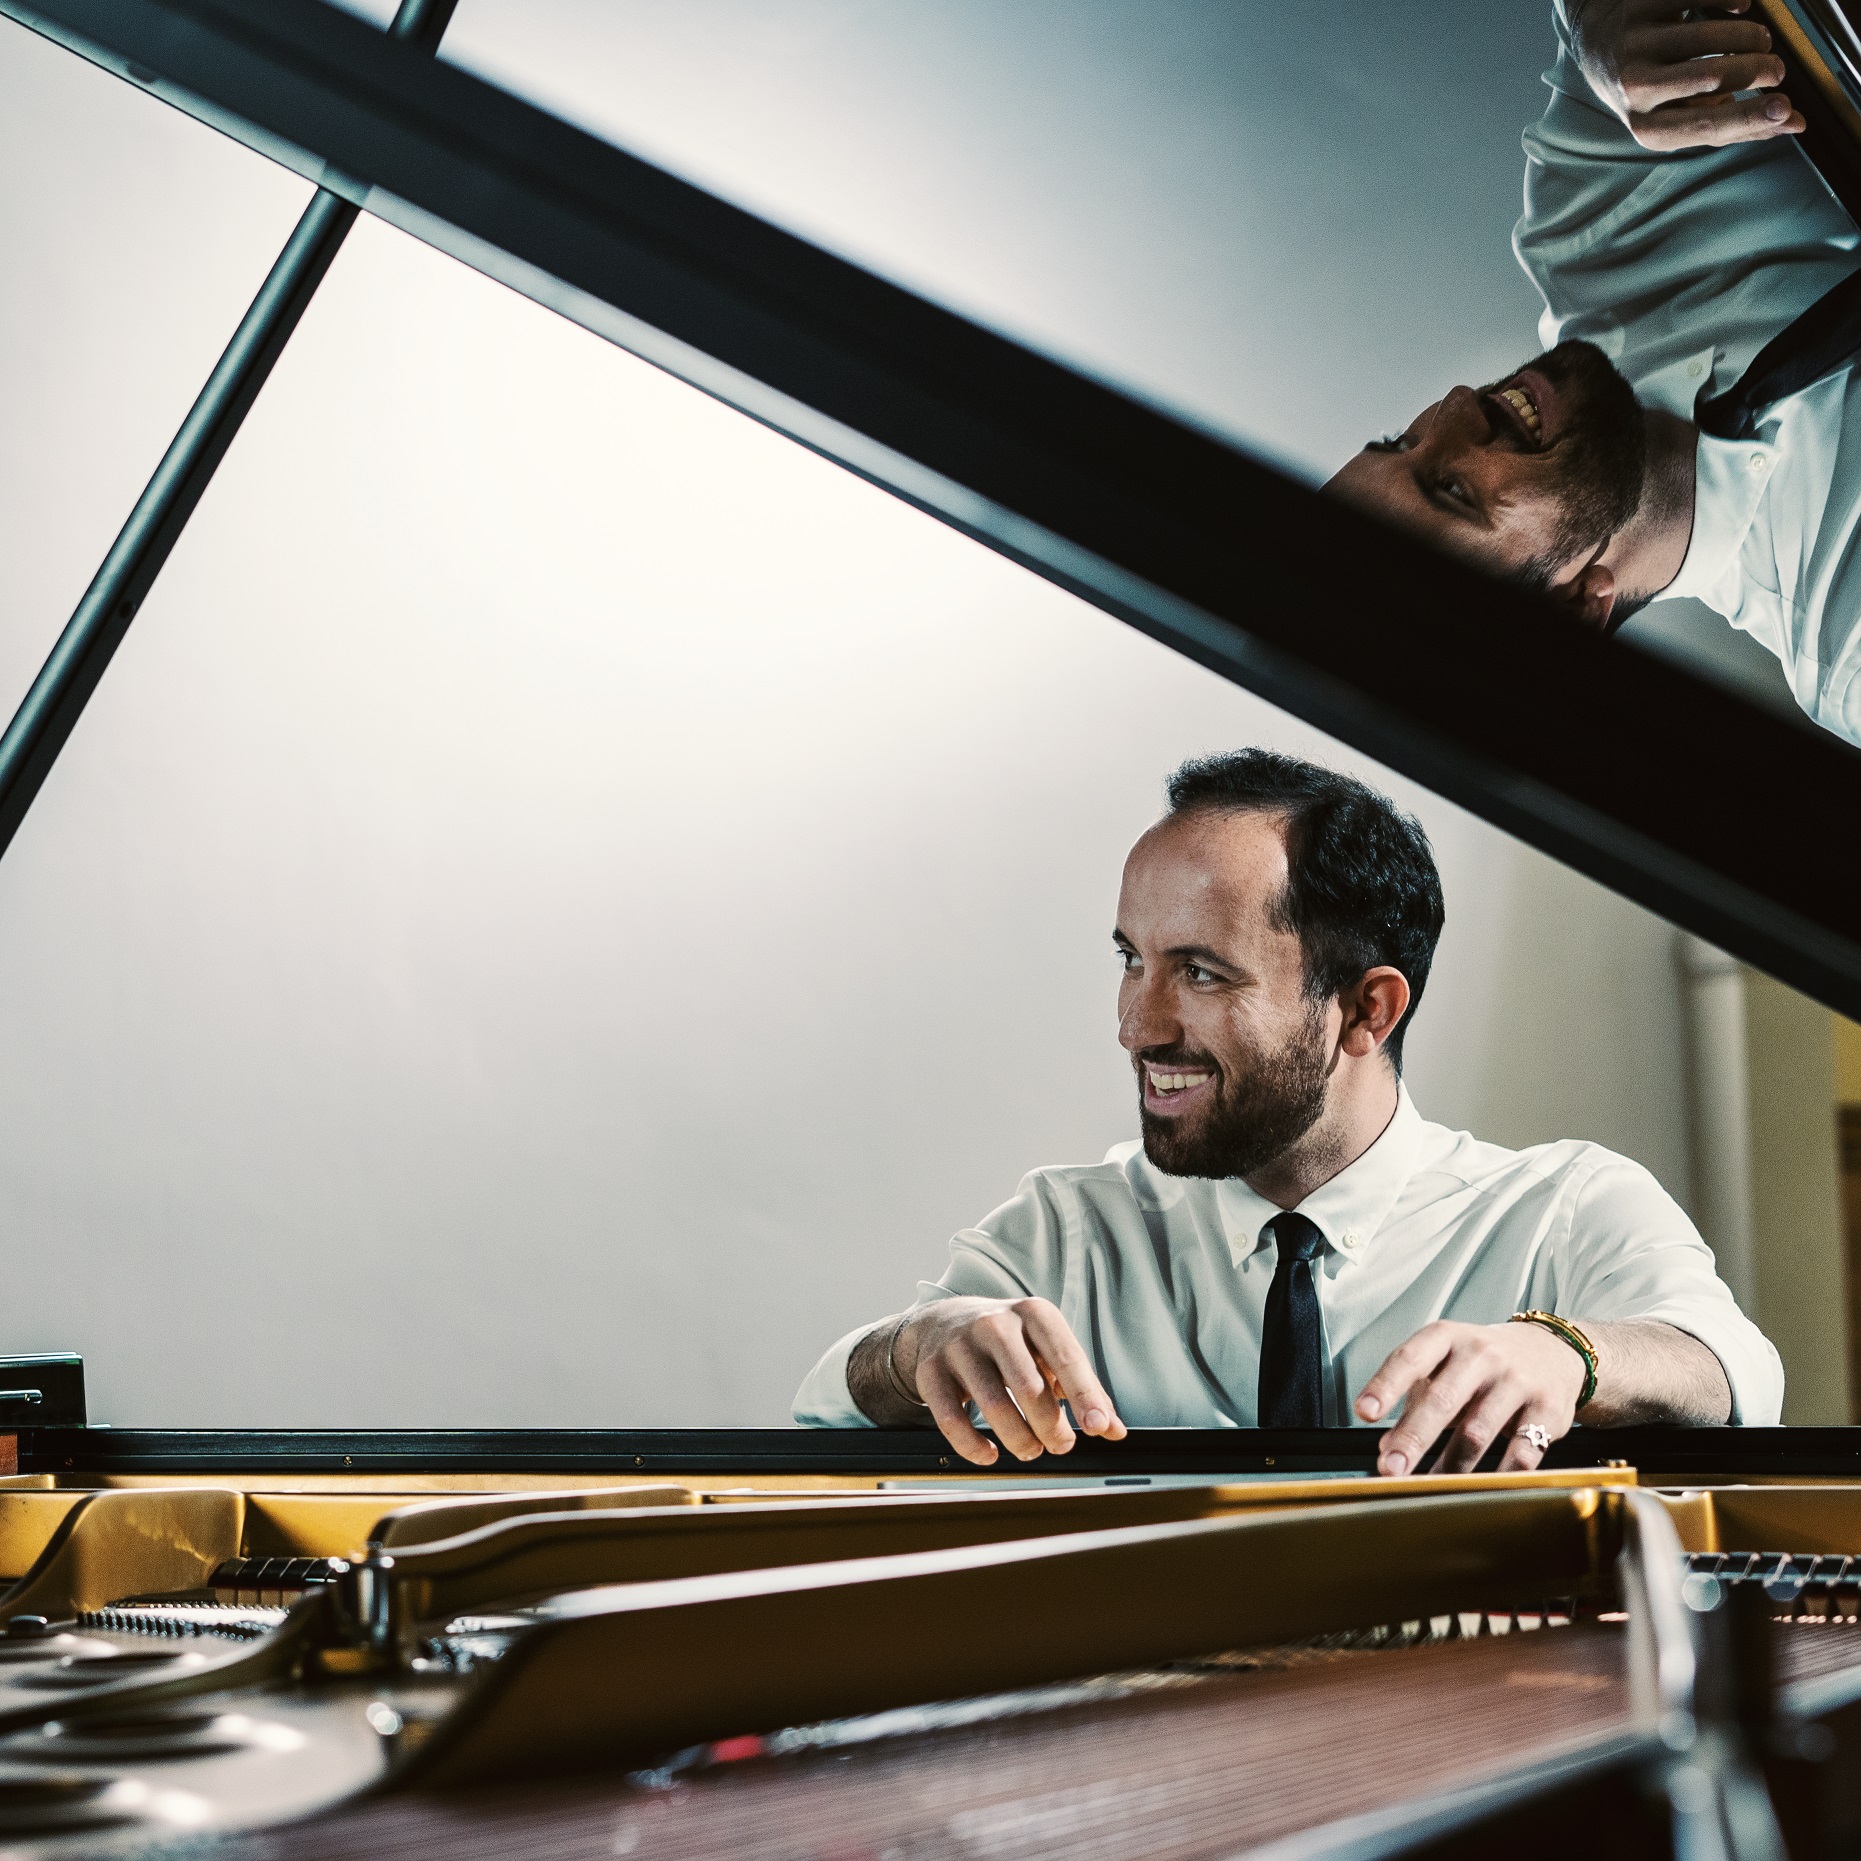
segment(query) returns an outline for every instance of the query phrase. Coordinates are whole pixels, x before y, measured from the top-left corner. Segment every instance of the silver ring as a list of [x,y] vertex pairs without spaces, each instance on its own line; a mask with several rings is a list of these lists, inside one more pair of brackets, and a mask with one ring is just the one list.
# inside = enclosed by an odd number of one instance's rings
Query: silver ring
[[1534,1422],[1526,1424],[1518,1432],[1527,1442],[1541,1454],[1548,1450],[1551,1437],[1543,1426]]

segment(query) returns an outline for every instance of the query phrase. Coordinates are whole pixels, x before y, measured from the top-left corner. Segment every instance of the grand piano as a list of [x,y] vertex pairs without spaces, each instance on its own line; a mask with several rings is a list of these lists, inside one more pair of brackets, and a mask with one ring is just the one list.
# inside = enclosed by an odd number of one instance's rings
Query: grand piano
[[[1371,1431],[1150,1430],[1015,1467],[966,1467],[929,1431],[173,1431],[88,1426],[78,1362],[20,1357],[0,1367],[0,1842],[8,1853],[417,1854],[1563,1855],[1799,1856],[1851,1852],[1861,1824],[1861,1431],[1838,1428],[1573,1431],[1535,1472],[1375,1480]],[[317,183],[305,217],[0,745],[0,848],[17,830],[357,214],[374,214],[740,410],[1833,1009],[1861,1016],[1861,908],[1824,823],[1861,817],[1857,754],[1428,550],[1218,439],[793,236],[433,56],[451,7],[408,0],[389,33],[314,0],[0,0],[0,12]],[[1767,0],[1819,99],[1823,168],[1842,199],[1839,99],[1855,90],[1820,0]]]

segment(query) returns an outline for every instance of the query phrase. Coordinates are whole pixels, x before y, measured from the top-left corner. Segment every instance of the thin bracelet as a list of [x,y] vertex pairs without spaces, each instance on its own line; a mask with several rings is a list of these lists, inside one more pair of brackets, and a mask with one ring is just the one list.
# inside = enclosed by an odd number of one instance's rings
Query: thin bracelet
[[1583,1391],[1575,1406],[1577,1412],[1589,1404],[1596,1392],[1599,1359],[1594,1344],[1574,1323],[1553,1313],[1539,1310],[1529,1310],[1513,1314],[1509,1322],[1530,1322],[1548,1330],[1560,1338],[1581,1356],[1585,1365],[1586,1376]]
[[913,1315],[909,1310],[895,1322],[888,1337],[885,1360],[885,1365],[889,1381],[894,1392],[900,1399],[915,1407],[928,1410],[929,1405],[918,1396],[914,1390],[907,1389],[895,1363],[894,1353],[897,1340],[905,1325]]

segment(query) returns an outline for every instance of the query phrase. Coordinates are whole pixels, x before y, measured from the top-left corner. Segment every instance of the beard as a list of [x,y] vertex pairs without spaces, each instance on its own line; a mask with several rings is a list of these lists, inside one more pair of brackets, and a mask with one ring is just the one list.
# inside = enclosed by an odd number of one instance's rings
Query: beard
[[[1553,545],[1525,568],[1523,580],[1548,593],[1558,572],[1575,557],[1596,552],[1632,519],[1642,500],[1647,476],[1647,451],[1644,412],[1630,384],[1598,347],[1585,341],[1569,341],[1523,365],[1540,373],[1559,393],[1563,411],[1562,428],[1550,452],[1555,468],[1551,493],[1561,510]],[[1494,393],[1515,378],[1510,375],[1483,392]]]
[[[1329,1070],[1322,1007],[1315,1005],[1305,1024],[1275,1052],[1258,1055],[1243,1077],[1237,1078],[1210,1057],[1181,1045],[1146,1050],[1134,1056],[1139,1071],[1141,1127],[1145,1156],[1158,1170],[1173,1176],[1213,1178],[1246,1177],[1276,1161],[1314,1126],[1324,1109]],[[1214,1074],[1212,1094],[1203,1111],[1189,1118],[1159,1118],[1144,1106],[1143,1082],[1144,1063],[1184,1070],[1206,1070]]]

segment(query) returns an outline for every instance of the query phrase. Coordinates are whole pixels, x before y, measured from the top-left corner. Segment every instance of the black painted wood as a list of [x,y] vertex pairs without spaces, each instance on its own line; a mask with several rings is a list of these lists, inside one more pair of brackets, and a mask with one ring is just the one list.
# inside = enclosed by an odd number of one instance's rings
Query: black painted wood
[[[981,1479],[1050,1476],[1134,1478],[1150,1475],[1368,1473],[1374,1468],[1376,1429],[1264,1430],[1134,1429],[1122,1443],[1082,1439],[1072,1453],[1022,1463],[1005,1458],[992,1469],[970,1467],[931,1430],[726,1430],[194,1431],[89,1427],[24,1429],[20,1435],[20,1471],[85,1474],[255,1472],[665,1473],[742,1475],[851,1473],[911,1476],[957,1473]],[[1654,1473],[1705,1479],[1785,1474],[1797,1477],[1861,1477],[1861,1428],[1577,1429],[1551,1447],[1547,1466],[1578,1469],[1619,1460]]]

